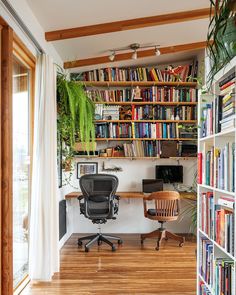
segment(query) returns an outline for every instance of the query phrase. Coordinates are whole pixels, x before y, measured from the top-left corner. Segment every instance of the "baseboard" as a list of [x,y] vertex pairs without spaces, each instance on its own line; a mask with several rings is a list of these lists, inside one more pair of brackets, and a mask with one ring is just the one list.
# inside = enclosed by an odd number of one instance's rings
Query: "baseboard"
[[61,249],[70,237],[71,237],[72,233],[67,232],[61,239],[59,242],[59,251]]

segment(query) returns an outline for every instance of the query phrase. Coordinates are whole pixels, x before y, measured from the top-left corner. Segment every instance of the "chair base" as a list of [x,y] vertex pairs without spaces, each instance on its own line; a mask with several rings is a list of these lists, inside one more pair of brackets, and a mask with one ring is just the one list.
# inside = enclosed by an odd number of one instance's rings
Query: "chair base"
[[141,235],[141,241],[142,245],[143,243],[146,238],[150,238],[157,237],[157,245],[155,249],[158,251],[160,247],[161,243],[163,239],[168,240],[169,238],[175,240],[179,242],[179,246],[181,247],[184,245],[185,239],[184,237],[174,234],[162,228],[159,229],[154,231],[150,233],[144,234]]
[[89,251],[89,247],[96,242],[97,242],[97,245],[101,245],[102,243],[103,242],[111,246],[111,250],[113,251],[117,250],[116,249],[115,245],[108,239],[117,240],[119,245],[123,243],[123,242],[120,237],[112,236],[108,235],[104,235],[100,233],[99,233],[97,234],[96,234],[84,237],[78,239],[78,246],[82,246],[83,245],[83,241],[88,240],[90,241],[85,244],[85,252],[87,252]]

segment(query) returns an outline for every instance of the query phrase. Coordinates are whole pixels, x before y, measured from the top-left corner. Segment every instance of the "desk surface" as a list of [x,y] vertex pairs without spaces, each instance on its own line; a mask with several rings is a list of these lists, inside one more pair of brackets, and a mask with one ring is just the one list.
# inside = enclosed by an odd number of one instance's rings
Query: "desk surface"
[[[120,196],[121,198],[136,199],[141,198],[145,198],[143,197],[148,195],[141,192],[117,192],[116,194]],[[191,192],[179,192],[182,199],[186,198],[191,199],[195,199],[195,194]],[[72,192],[65,195],[65,199],[69,200],[70,199],[77,198],[80,194],[81,196],[81,192]]]

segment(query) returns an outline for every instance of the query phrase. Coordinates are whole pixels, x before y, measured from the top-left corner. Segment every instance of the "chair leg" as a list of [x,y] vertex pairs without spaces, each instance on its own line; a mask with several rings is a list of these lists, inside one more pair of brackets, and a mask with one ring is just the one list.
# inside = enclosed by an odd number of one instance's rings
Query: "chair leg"
[[155,230],[155,231],[145,234],[141,234],[141,243],[143,243],[143,241],[147,238],[151,238],[156,237],[160,238],[161,232],[160,230]]
[[166,232],[164,229],[163,231],[159,231],[160,233],[160,235],[157,241],[157,245],[155,249],[158,251],[160,247],[162,240],[166,238]]
[[112,242],[107,239],[102,235],[101,235],[99,239],[112,247],[112,251],[115,251],[116,249]]
[[182,247],[185,241],[185,238],[181,236],[175,234],[168,231],[166,231],[166,236],[167,238],[171,238],[172,239],[180,242],[179,245],[181,247]]
[[97,241],[100,237],[101,236],[97,235],[95,236],[94,237],[94,238],[88,242],[85,246],[85,251],[88,252],[90,246]]
[[78,241],[79,243],[79,241],[90,240],[96,237],[98,235],[96,234],[92,235],[79,238]]
[[123,241],[122,240],[120,237],[113,236],[107,235],[101,235],[106,239],[111,239],[119,241],[118,242],[118,244],[122,244]]

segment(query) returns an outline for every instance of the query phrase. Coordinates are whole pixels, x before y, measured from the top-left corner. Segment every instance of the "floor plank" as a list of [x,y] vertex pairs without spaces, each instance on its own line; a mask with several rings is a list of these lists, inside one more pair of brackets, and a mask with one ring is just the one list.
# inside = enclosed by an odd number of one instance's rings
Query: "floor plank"
[[95,244],[91,249],[89,253],[85,253],[82,248],[77,248],[77,241],[78,235],[74,234],[67,242],[61,251],[61,264],[60,273],[54,275],[52,282],[46,283],[31,283],[22,293],[23,295],[60,294],[71,295],[75,294],[88,295],[94,294],[109,295],[139,294],[178,295],[196,295],[196,260],[195,255],[196,243],[188,240],[182,248],[178,247],[178,243],[170,240],[163,242],[160,251],[154,250],[155,246],[155,240],[151,239],[145,240],[144,244],[141,248],[140,239],[140,235],[121,235],[124,241],[123,245],[119,246],[116,252],[112,252],[109,247],[103,244],[99,248]]

